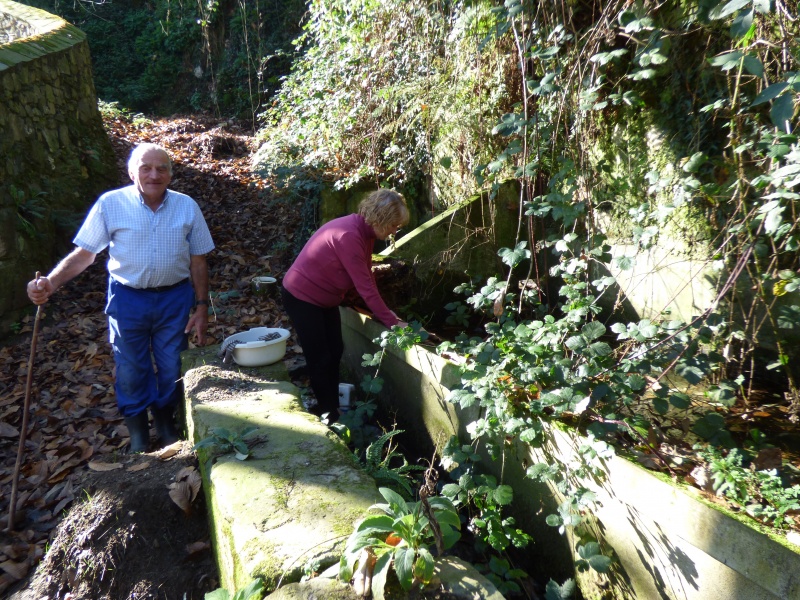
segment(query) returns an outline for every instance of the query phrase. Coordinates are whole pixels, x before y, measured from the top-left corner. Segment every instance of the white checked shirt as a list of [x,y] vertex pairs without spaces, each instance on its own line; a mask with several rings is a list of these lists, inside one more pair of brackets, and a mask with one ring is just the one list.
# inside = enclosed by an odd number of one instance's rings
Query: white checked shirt
[[102,195],[93,206],[73,241],[77,246],[96,254],[109,247],[108,270],[111,276],[122,284],[135,288],[149,288],[174,284],[190,276],[190,256],[203,255],[214,249],[214,243],[200,209],[192,197],[168,189],[161,205],[154,213],[144,202],[134,184]]

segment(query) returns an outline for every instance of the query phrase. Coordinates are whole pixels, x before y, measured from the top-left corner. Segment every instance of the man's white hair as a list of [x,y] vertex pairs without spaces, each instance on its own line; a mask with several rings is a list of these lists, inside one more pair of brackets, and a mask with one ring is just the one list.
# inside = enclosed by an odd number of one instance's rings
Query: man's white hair
[[142,160],[143,155],[149,151],[154,150],[162,152],[167,158],[169,173],[172,174],[172,163],[171,158],[167,150],[158,144],[150,143],[142,143],[135,147],[130,156],[128,163],[128,170],[129,174],[136,172]]

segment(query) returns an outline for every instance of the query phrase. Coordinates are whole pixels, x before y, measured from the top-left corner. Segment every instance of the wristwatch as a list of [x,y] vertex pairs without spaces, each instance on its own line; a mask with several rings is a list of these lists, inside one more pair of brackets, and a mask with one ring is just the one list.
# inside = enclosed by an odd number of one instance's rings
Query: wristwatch
[[199,305],[207,305],[209,304],[208,300],[197,300],[195,304],[196,306]]

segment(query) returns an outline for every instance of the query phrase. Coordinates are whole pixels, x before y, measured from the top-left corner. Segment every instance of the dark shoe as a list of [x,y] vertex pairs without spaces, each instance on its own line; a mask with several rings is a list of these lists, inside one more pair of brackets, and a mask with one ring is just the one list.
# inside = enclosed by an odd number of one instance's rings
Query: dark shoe
[[151,405],[151,410],[154,418],[154,422],[157,434],[160,439],[161,446],[167,446],[177,442],[180,438],[174,422],[175,405],[169,405],[165,407],[157,408]]
[[149,428],[147,411],[144,411],[139,414],[134,416],[125,418],[125,423],[129,431],[130,440],[129,453],[137,453],[146,452],[149,445]]

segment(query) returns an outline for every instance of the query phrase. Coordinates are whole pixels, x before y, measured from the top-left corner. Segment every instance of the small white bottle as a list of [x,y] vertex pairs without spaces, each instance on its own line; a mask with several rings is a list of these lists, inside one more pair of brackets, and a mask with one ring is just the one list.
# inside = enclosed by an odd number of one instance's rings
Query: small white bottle
[[341,414],[343,414],[350,410],[352,399],[355,389],[355,385],[347,383],[339,383],[339,410]]

